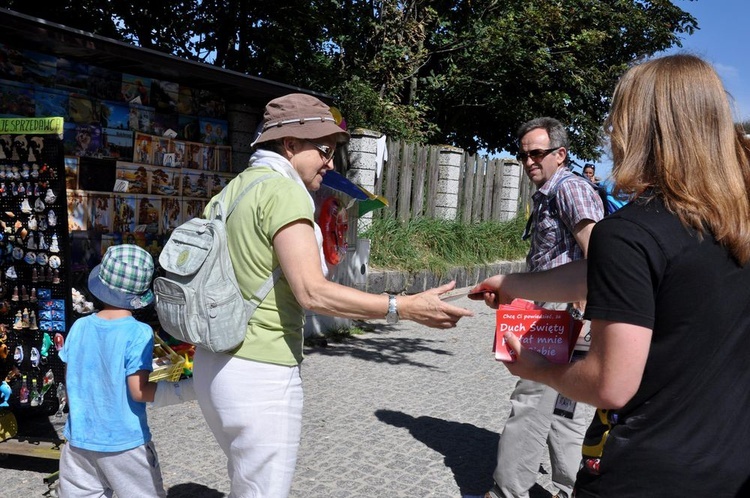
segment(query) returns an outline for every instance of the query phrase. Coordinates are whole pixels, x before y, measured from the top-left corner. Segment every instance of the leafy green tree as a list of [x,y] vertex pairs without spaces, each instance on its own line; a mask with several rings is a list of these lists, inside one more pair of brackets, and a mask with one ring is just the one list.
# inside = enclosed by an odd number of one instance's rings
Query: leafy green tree
[[425,98],[434,105],[434,113],[428,117],[441,131],[435,138],[472,150],[479,148],[515,150],[515,131],[521,122],[543,115],[554,116],[570,126],[573,151],[584,160],[597,158],[598,133],[607,109],[614,84],[629,64],[679,43],[678,34],[691,33],[697,24],[692,17],[667,1],[530,0],[482,1],[460,2],[455,9],[443,9],[446,29],[436,33],[431,42],[431,51],[442,53],[425,70]]
[[[173,2],[58,0],[42,13],[46,19],[183,57],[200,60],[228,69],[334,95],[349,124],[382,131],[393,137],[423,142],[452,144],[470,150],[515,150],[515,130],[523,120],[549,114],[570,125],[573,150],[583,160],[598,159],[599,132],[615,82],[630,64],[676,45],[697,28],[697,21],[668,0],[268,0],[177,0]],[[39,17],[35,4],[7,0],[7,7]]]

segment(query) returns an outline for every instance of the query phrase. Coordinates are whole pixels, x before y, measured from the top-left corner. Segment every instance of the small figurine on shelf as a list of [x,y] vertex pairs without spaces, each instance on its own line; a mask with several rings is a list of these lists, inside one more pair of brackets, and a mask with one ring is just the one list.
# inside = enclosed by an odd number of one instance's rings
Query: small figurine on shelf
[[73,287],[71,292],[72,296],[72,304],[74,311],[80,314],[84,315],[89,314],[95,311],[94,306],[92,302],[86,300],[84,295],[74,288]]
[[59,383],[56,390],[56,395],[58,399],[59,403],[58,409],[54,416],[57,418],[61,418],[63,414],[64,409],[67,403],[67,392],[64,383]]

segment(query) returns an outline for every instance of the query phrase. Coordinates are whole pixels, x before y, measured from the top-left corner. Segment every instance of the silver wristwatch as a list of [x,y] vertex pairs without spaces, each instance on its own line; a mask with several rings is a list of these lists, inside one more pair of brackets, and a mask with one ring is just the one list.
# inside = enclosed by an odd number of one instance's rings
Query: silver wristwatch
[[390,324],[394,324],[399,321],[399,317],[397,307],[397,301],[395,295],[389,295],[388,307],[388,311],[386,315],[386,322]]

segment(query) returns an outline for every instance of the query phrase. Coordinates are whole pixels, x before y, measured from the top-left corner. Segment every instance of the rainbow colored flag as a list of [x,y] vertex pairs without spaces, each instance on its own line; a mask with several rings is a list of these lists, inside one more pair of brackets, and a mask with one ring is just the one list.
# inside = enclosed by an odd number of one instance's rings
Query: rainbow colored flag
[[374,194],[343,176],[335,171],[328,171],[323,178],[323,184],[330,188],[346,194],[358,201],[358,216],[361,217],[368,212],[385,207],[389,205],[387,199],[382,196]]

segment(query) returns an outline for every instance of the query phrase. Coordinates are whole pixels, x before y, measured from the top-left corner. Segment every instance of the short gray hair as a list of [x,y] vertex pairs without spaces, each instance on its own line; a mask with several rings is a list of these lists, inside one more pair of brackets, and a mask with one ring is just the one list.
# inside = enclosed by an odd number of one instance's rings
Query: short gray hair
[[548,117],[540,117],[529,121],[521,125],[517,132],[517,138],[519,142],[524,135],[535,129],[543,129],[547,132],[550,139],[550,147],[564,147],[566,150],[569,149],[569,141],[567,131],[560,121],[554,118]]

